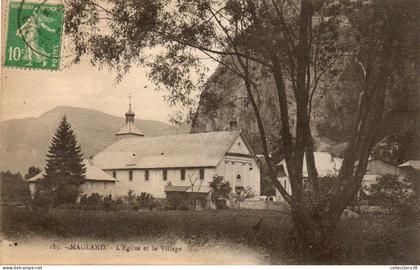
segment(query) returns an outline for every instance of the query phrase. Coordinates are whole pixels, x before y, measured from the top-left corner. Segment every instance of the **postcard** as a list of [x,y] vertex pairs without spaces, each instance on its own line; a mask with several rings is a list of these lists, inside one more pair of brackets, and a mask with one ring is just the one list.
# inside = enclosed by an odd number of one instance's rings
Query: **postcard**
[[420,164],[419,17],[420,3],[414,0],[391,1],[273,0],[8,0],[2,2],[2,45],[0,135],[1,226],[0,261],[2,265],[110,265],[409,265],[413,270],[420,263],[419,220]]

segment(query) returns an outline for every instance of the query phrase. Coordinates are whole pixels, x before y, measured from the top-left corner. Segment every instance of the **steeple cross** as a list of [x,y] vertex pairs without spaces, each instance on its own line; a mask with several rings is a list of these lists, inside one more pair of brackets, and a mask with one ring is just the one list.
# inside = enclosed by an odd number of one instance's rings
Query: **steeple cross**
[[129,107],[131,110],[131,101],[132,95],[131,97],[131,92],[129,92],[129,97],[128,95],[129,101]]

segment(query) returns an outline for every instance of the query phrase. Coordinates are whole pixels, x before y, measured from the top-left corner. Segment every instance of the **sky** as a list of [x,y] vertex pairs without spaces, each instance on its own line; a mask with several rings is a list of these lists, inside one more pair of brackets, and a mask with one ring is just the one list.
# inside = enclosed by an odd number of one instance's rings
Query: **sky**
[[[106,69],[100,70],[89,63],[87,59],[82,59],[81,64],[74,64],[69,67],[67,65],[73,57],[71,52],[66,44],[64,35],[63,40],[63,48],[61,54],[61,71],[28,70],[12,68],[2,66],[1,73],[0,110],[0,121],[30,117],[38,117],[42,114],[58,106],[72,106],[93,109],[116,116],[123,116],[128,108],[128,96],[131,92],[132,100],[132,108],[138,119],[156,120],[165,122],[169,122],[169,114],[173,111],[163,99],[163,93],[154,91],[155,86],[146,78],[146,68],[133,67],[120,83],[115,82],[117,74]],[[211,70],[215,70],[216,64],[205,60],[205,65]],[[1,29],[4,37],[5,26],[0,21]]]
[[163,93],[153,91],[154,86],[147,80],[145,68],[133,68],[129,74],[125,76],[121,82],[116,83],[116,74],[107,70],[100,70],[90,65],[86,60],[81,63],[58,71],[25,70],[6,68],[2,68],[1,107],[1,121],[27,117],[37,117],[43,113],[61,105],[80,107],[94,109],[116,116],[123,116],[128,107],[128,96],[131,91],[132,98],[132,106],[137,118],[168,122],[171,110],[163,98]]

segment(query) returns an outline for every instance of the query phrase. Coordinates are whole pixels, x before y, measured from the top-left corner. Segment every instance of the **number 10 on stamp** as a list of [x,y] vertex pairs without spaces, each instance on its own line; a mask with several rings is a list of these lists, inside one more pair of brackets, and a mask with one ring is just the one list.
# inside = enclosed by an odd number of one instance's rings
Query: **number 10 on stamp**
[[5,48],[5,67],[13,67],[35,69],[57,70],[60,68],[63,16],[64,18],[64,6],[56,4],[19,2],[11,2],[9,8],[8,17],[7,40]]

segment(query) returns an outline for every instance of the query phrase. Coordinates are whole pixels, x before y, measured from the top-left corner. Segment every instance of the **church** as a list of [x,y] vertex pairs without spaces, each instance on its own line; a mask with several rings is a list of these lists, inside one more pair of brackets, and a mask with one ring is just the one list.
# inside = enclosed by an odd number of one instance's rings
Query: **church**
[[[156,198],[166,198],[165,190],[169,189],[190,192],[208,193],[211,189],[209,185],[215,175],[222,176],[224,180],[229,182],[233,192],[238,193],[249,186],[256,196],[260,195],[260,168],[256,160],[255,155],[240,130],[236,130],[233,122],[229,131],[224,131],[190,134],[184,134],[150,137],[146,136],[134,124],[135,113],[131,109],[131,102],[125,115],[126,119],[124,126],[115,134],[117,140],[102,151],[86,160],[86,183],[81,186],[82,194],[89,195],[93,193],[104,195],[112,194],[113,198],[125,197],[131,189],[136,195],[145,192],[151,194]],[[35,190],[36,181],[42,177],[42,173],[26,181],[32,184],[31,191]]]

